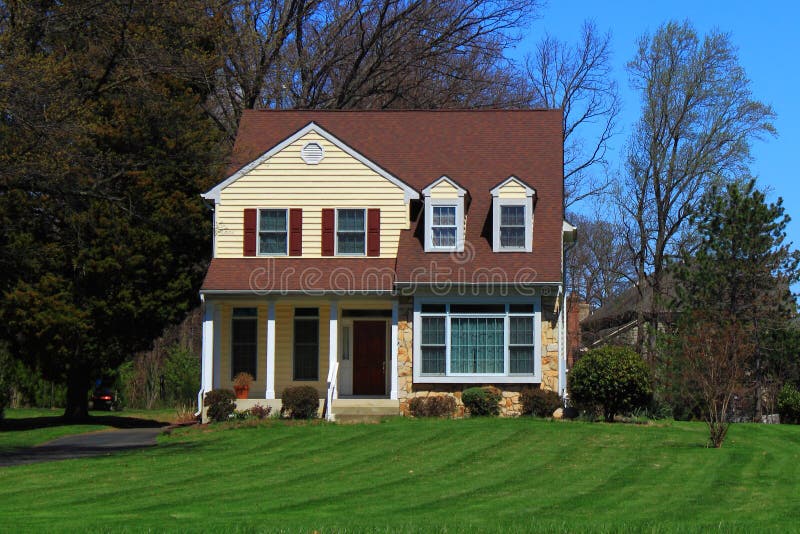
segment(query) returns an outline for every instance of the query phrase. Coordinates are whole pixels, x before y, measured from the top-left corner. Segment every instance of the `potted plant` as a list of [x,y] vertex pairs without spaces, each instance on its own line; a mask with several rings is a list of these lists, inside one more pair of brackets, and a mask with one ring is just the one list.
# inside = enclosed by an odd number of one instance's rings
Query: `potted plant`
[[249,388],[254,379],[252,375],[246,372],[241,372],[234,376],[233,385],[236,396],[239,399],[247,399],[249,396]]

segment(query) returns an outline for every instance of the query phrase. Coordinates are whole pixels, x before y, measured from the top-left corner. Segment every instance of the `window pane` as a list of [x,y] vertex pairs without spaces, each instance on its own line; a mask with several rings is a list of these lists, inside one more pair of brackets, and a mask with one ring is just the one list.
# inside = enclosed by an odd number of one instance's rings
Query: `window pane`
[[364,232],[364,210],[360,209],[353,210],[349,209],[338,210],[338,226],[337,231],[343,232],[347,231]]
[[524,227],[500,227],[500,241],[502,247],[515,248],[523,248],[525,245],[525,231]]
[[444,374],[446,370],[445,361],[445,356],[446,352],[444,347],[422,347],[422,365],[421,374]]
[[445,317],[422,317],[422,339],[421,343],[424,345],[445,345]]
[[352,233],[338,233],[338,248],[337,253],[342,254],[363,254],[365,249],[365,237],[363,233],[354,234]]
[[510,304],[510,313],[533,313],[534,309],[533,304]]
[[467,314],[477,314],[500,313],[505,313],[505,305],[501,304],[451,304],[450,309],[450,313]]
[[525,206],[501,206],[501,226],[525,226]]
[[318,380],[319,350],[319,323],[318,319],[299,318],[294,320],[294,380]]
[[529,317],[510,317],[510,345],[529,345],[533,344],[533,319]]
[[257,308],[234,308],[232,314],[234,318],[243,317],[257,317]]
[[237,316],[237,311],[239,311],[239,315],[243,315],[251,310],[255,311],[254,308],[235,309],[232,323],[231,342],[232,340],[231,351],[232,358],[231,373],[231,377],[241,372],[246,372],[256,378],[257,360],[257,321],[255,316]]
[[434,225],[451,226],[456,224],[456,206],[433,206],[433,219],[432,224]]
[[456,244],[456,227],[434,227],[432,230],[432,244],[436,247],[454,247]]
[[286,233],[261,233],[259,236],[259,252],[262,254],[285,254],[286,250],[287,238]]
[[424,304],[420,306],[423,313],[446,313],[446,304]]
[[319,313],[318,308],[303,308],[297,307],[299,308],[295,308],[295,317],[318,317]]
[[534,351],[533,347],[512,347],[509,349],[510,357],[510,373],[517,373],[534,374]]
[[286,210],[260,210],[260,231],[281,232],[286,232]]
[[504,373],[504,331],[502,318],[459,318],[453,317],[451,321],[451,373]]

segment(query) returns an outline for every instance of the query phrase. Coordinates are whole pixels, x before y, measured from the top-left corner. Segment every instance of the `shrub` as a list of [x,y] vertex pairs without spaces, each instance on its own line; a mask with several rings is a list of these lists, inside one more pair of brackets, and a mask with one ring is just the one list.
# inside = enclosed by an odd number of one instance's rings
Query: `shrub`
[[207,415],[210,420],[217,422],[226,421],[233,413],[235,409],[235,396],[232,390],[228,389],[214,389],[205,394],[204,403],[207,408]]
[[603,347],[589,352],[575,363],[568,376],[568,386],[571,399],[580,406],[589,409],[598,409],[602,411],[605,421],[612,422],[615,414],[622,412],[628,412],[638,407],[647,406],[652,396],[651,375],[648,366],[634,351],[626,347]]
[[800,424],[800,391],[792,385],[787,383],[783,387],[779,393],[777,399],[777,407],[781,423]]
[[255,404],[257,405],[252,406],[249,410],[250,415],[255,418],[261,420],[266,418],[270,416],[272,409],[270,406],[265,407],[259,404]]
[[521,391],[520,398],[523,414],[528,414],[540,417],[551,417],[555,410],[562,407],[561,399],[557,393],[549,390],[526,388]]
[[280,413],[282,417],[288,417],[292,419],[310,419],[316,417],[319,406],[319,399],[317,390],[310,386],[301,386],[291,387],[285,389],[282,395],[282,405]]
[[434,396],[430,397],[414,397],[409,403],[409,410],[414,417],[452,417],[456,409],[456,402],[454,398],[450,396]]
[[492,386],[486,387],[475,387],[466,389],[462,393],[462,401],[470,415],[475,416],[495,416],[499,414],[500,410],[499,402],[502,398],[500,391],[496,388]]

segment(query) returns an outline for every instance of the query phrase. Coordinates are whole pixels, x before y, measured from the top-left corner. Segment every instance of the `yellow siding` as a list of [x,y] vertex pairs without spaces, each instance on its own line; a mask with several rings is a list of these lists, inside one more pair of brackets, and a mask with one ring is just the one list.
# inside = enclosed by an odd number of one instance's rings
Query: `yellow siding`
[[293,380],[293,345],[294,305],[279,303],[276,306],[276,320],[275,389],[276,397],[280,397],[284,389],[288,386],[309,385],[315,387],[320,393],[321,398],[325,396],[327,389],[326,381],[328,372],[329,342],[329,320],[330,306],[326,304],[302,303],[302,307],[319,306],[319,317],[320,329],[319,338],[320,342],[319,367],[319,380],[315,382],[303,381],[297,382]]
[[431,198],[458,198],[458,191],[453,185],[443,179],[441,182],[431,189]]
[[515,181],[510,181],[501,188],[499,192],[499,198],[526,198],[526,191],[524,187]]
[[[222,190],[217,210],[216,257],[241,257],[243,252],[243,210],[249,207],[303,208],[303,257],[319,257],[321,253],[321,212],[322,208],[355,207],[381,209],[381,257],[396,257],[400,231],[409,228],[408,207],[404,200],[403,190],[313,132],[298,140]],[[323,145],[325,157],[318,165],[307,165],[300,157],[301,148],[311,140]]]

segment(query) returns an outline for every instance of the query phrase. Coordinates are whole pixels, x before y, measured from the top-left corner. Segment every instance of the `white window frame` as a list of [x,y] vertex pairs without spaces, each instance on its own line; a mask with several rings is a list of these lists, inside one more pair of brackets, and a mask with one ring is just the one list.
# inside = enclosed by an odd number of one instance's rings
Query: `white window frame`
[[[363,257],[367,255],[367,249],[368,245],[367,241],[368,235],[368,225],[369,223],[367,218],[368,214],[366,208],[354,207],[347,207],[345,208],[336,208],[335,212],[334,231],[335,248],[334,251],[336,256]],[[364,249],[362,253],[339,253],[339,230],[338,230],[339,214],[340,210],[350,210],[354,211],[359,210],[363,211],[364,215],[364,228],[363,232],[364,238]],[[349,232],[353,234],[357,232]]]
[[[424,248],[425,252],[463,252],[465,239],[464,235],[465,227],[465,198],[466,190],[446,176],[442,176],[423,190],[424,203],[425,215],[424,213],[425,229]],[[456,238],[454,246],[434,246],[432,225],[433,221],[433,206],[456,206]],[[445,181],[455,188],[455,195],[448,198],[432,198],[433,189],[443,181]]]
[[[542,383],[541,297],[537,295],[532,297],[508,297],[501,299],[482,298],[426,297],[415,298],[413,316],[413,352],[419,360],[413,367],[414,383],[481,383],[492,382],[500,384],[513,383]],[[450,373],[451,357],[450,320],[451,316],[462,317],[504,317],[504,373]],[[527,304],[533,306],[534,347],[534,374],[510,374],[510,316],[527,316],[531,314],[511,312],[509,306],[513,304]],[[422,365],[421,358],[422,318],[426,316],[442,316],[446,316],[445,325],[445,374],[422,374],[421,369]],[[465,314],[450,314],[450,304],[500,304],[505,305],[505,313]],[[422,306],[428,304],[445,304],[445,313],[439,312],[422,313]]]
[[[452,199],[436,199],[426,198],[426,238],[425,249],[429,252],[458,252],[463,251],[464,243],[464,218],[463,197]],[[455,243],[453,246],[436,246],[433,241],[433,207],[455,207],[455,230],[456,228]]]
[[[287,256],[288,252],[290,235],[289,228],[290,221],[289,220],[289,212],[288,208],[272,207],[262,207],[257,209],[257,224],[256,228],[257,252],[257,256]],[[262,252],[260,246],[261,242],[260,238],[261,232],[261,227],[260,223],[261,219],[261,214],[263,210],[276,211],[283,211],[286,223],[285,227],[286,241],[286,247],[284,251],[279,253],[274,253]],[[268,233],[278,233],[276,232],[265,232]]]
[[[532,252],[532,203],[529,198],[519,199],[495,198],[493,201],[496,207],[493,211],[493,223],[494,229],[493,238],[494,242],[493,244],[496,252]],[[525,209],[524,222],[524,245],[519,247],[503,246],[501,241],[502,211],[502,207],[512,207],[515,206],[521,206]]]

